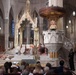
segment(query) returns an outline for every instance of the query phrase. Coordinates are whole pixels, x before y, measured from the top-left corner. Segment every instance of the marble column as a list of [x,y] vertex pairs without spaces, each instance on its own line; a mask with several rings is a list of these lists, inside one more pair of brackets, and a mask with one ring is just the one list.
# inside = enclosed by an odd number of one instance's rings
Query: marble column
[[58,6],[63,7],[63,0],[48,0],[49,4],[48,2],[48,6],[53,6],[51,5],[55,6]]
[[20,47],[22,43],[23,38],[22,40],[23,37],[22,36],[22,29],[20,29]]
[[5,49],[7,52],[8,48],[9,38],[9,19],[4,19],[5,31]]
[[40,24],[39,31],[39,35],[40,33],[39,38],[39,43],[44,44],[43,33],[42,34],[43,30],[43,20],[40,16],[39,19]]
[[15,37],[14,44],[16,48],[18,45],[18,23],[16,23],[15,28]]
[[37,28],[34,28],[34,45],[37,46],[39,45],[39,28],[35,27]]
[[48,6],[53,6],[51,5],[56,6],[57,6],[57,0],[48,0],[49,4],[48,2]]
[[30,31],[31,29],[30,24],[27,24],[26,27],[26,34],[25,32],[26,36],[26,44],[30,44]]
[[57,0],[57,6],[62,7],[63,7],[63,0]]
[[[63,24],[63,18],[60,18],[58,21],[57,25],[58,29],[59,30],[63,30],[64,29]],[[57,2],[57,6],[62,7],[63,7],[63,0],[58,0]]]

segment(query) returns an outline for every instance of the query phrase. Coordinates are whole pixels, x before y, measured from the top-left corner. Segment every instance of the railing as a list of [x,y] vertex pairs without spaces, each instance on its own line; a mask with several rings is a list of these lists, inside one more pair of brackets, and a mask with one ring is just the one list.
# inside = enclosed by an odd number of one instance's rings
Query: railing
[[69,49],[74,48],[74,46],[73,42],[64,35],[64,31],[58,31],[59,34],[62,38],[63,47],[68,50],[71,50]]
[[73,42],[71,42],[71,40],[64,36],[63,47],[68,50],[71,50],[69,49],[73,48],[74,44],[73,46]]

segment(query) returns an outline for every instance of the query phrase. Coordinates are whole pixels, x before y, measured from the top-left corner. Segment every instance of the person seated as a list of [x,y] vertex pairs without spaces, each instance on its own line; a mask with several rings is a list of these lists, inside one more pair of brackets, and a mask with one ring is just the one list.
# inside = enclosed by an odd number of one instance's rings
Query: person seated
[[63,70],[63,72],[58,75],[73,75],[71,71],[69,71],[71,70],[66,67],[64,67]]
[[44,74],[43,70],[42,69],[40,64],[36,64],[34,71],[33,69],[33,73],[34,75],[37,74]]
[[27,62],[26,64],[23,71],[22,70],[22,75],[28,75],[29,73],[29,64]]
[[46,63],[46,66],[49,67],[50,70],[52,66],[50,63]]
[[50,71],[49,67],[45,66],[47,67],[44,67],[44,75],[45,75]]
[[41,70],[42,69],[44,68],[42,67],[40,61],[38,61],[35,63],[41,66]]
[[64,61],[62,60],[60,60],[59,64],[60,66],[55,69],[55,73],[57,73],[58,74],[63,72],[64,65]]

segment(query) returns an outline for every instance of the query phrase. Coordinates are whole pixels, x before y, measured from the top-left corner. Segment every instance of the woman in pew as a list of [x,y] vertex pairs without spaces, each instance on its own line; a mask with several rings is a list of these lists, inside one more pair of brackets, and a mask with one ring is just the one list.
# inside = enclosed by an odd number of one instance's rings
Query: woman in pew
[[42,68],[41,69],[41,65],[37,64],[36,65],[34,71],[33,69],[33,73],[34,75],[39,74],[37,75],[42,74],[40,75],[44,74],[44,72]]
[[29,70],[30,72],[29,68],[29,64],[27,63],[24,68],[24,70],[23,70],[21,75],[29,75]]

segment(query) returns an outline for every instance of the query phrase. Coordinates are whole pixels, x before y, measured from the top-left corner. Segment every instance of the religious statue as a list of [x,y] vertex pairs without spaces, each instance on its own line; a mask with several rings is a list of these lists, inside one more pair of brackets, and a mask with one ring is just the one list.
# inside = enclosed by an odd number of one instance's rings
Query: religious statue
[[53,20],[51,20],[50,23],[49,29],[54,30],[58,29],[57,28],[56,22]]

